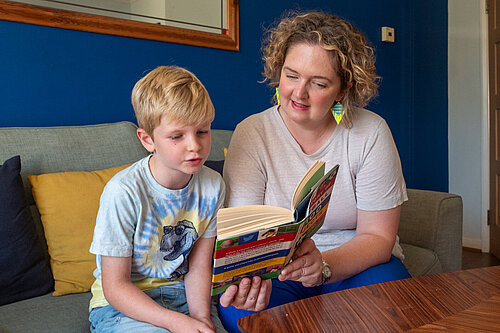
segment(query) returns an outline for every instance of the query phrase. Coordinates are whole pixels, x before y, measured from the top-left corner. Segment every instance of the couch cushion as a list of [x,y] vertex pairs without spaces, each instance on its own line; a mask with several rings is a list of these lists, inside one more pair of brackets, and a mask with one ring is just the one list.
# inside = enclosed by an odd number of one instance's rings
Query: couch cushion
[[114,123],[80,126],[28,127],[0,127],[0,163],[5,160],[15,155],[20,155],[22,160],[22,168],[21,172],[27,200],[33,215],[37,232],[46,253],[47,249],[39,212],[35,206],[30,183],[26,177],[30,175],[74,171],[86,171],[101,170],[134,162],[150,154],[142,145],[136,135],[137,126],[131,122],[123,121]]
[[40,213],[47,243],[51,266],[55,281],[54,296],[89,291],[94,279],[92,273],[96,266],[95,256],[88,251],[92,240],[99,203],[100,196],[105,185],[116,173],[128,165],[103,170],[87,172],[71,172],[55,173],[29,176],[33,191],[33,195]]
[[[88,320],[89,314],[88,310],[91,297],[91,293],[80,293],[58,297],[55,297],[49,294],[42,296],[0,307],[0,332],[11,333],[23,333],[27,332],[48,333],[88,333],[90,330],[90,324]],[[218,297],[214,296],[211,303],[211,319],[218,333],[227,333],[222,324],[219,318],[217,309]]]
[[137,126],[130,122],[119,122],[115,123],[81,126],[29,127],[8,127],[0,128],[0,140],[2,149],[0,149],[0,160],[16,155],[20,155],[23,162],[21,174],[28,197],[28,204],[33,204],[30,182],[26,179],[28,175],[74,171],[89,171],[100,170],[135,162],[149,154],[142,145],[136,135]]
[[90,324],[88,320],[88,313],[89,302],[91,297],[91,293],[79,293],[59,297],[55,297],[49,294],[14,303],[0,307],[0,332],[15,333],[35,332],[40,333],[88,333],[90,330]]
[[0,305],[1,305],[45,294],[52,290],[54,284],[46,256],[43,251],[40,241],[36,233],[35,226],[25,198],[22,180],[20,174],[21,165],[20,156],[14,156],[0,166],[0,224],[1,228],[0,237],[1,250],[0,257]]
[[408,244],[401,243],[401,247],[402,247],[405,258],[403,262],[411,276],[414,277],[438,273],[442,273],[443,271],[440,263],[436,253],[428,249]]

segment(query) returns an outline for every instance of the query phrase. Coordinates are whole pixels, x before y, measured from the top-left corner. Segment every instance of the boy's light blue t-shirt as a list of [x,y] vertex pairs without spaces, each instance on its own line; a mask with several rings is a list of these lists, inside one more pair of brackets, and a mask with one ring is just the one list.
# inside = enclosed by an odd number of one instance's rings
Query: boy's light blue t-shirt
[[93,297],[90,308],[107,305],[101,287],[101,256],[132,257],[131,279],[140,289],[144,290],[179,281],[187,271],[187,258],[197,238],[208,238],[216,236],[216,213],[223,204],[225,193],[225,187],[221,176],[216,172],[206,167],[194,175],[186,187],[178,190],[171,190],[162,186],[155,181],[148,167],[149,155],[116,174],[107,184],[102,193],[90,252],[96,254],[97,267],[94,272],[96,280],[92,288]]

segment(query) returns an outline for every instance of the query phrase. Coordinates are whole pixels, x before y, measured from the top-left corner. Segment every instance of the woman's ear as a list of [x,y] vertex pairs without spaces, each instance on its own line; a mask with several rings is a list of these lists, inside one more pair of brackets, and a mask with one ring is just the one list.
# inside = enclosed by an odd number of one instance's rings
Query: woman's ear
[[138,128],[137,131],[137,135],[141,143],[144,147],[147,150],[152,153],[153,153],[155,149],[154,145],[154,141],[151,135],[148,134],[144,129],[140,128]]
[[352,88],[353,84],[353,82],[352,81],[348,81],[345,86],[341,91],[338,97],[338,101],[339,101],[344,97],[348,90]]

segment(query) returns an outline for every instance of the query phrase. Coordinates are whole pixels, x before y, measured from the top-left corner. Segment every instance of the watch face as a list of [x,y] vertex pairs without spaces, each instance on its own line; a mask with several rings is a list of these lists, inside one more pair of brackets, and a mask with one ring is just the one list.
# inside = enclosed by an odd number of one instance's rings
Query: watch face
[[330,278],[332,274],[332,271],[329,265],[323,260],[323,267],[322,271],[323,283],[327,282]]
[[323,275],[327,278],[331,277],[332,272],[330,267],[327,263],[323,268]]

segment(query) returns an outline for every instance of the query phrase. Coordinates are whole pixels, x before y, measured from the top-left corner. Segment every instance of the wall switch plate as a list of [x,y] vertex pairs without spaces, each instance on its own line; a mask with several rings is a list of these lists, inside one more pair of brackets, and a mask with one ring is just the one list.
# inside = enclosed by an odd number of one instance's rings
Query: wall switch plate
[[382,27],[381,30],[381,38],[382,42],[392,42],[392,44],[395,40],[395,33],[394,28],[390,27]]

